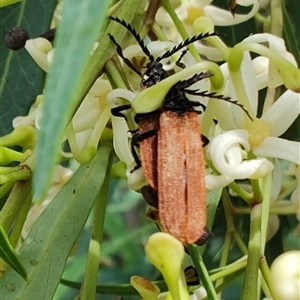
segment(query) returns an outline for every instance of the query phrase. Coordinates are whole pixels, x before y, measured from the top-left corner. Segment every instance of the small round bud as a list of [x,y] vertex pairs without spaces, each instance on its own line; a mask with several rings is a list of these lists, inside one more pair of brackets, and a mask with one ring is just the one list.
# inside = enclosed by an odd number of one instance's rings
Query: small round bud
[[8,32],[5,37],[5,42],[7,47],[12,50],[18,50],[22,49],[25,45],[26,42],[29,38],[28,32],[24,29],[19,27],[15,27],[11,29]]

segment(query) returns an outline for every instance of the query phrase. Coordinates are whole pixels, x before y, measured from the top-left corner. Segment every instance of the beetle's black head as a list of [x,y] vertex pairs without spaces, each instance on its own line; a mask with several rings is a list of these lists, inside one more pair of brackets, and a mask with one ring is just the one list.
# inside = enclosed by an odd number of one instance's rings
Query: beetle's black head
[[158,62],[155,60],[154,60],[147,63],[146,68],[146,70],[142,77],[141,86],[142,89],[144,89],[152,86],[159,82],[168,77],[168,76],[167,72],[163,69],[163,67],[162,63]]

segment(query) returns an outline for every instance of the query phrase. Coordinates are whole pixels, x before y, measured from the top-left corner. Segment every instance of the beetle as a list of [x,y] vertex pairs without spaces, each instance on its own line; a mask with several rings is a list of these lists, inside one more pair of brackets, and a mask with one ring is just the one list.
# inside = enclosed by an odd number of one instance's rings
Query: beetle
[[159,118],[159,129],[157,135],[157,156],[158,206],[159,216],[163,229],[184,243],[190,244],[195,242],[203,235],[206,224],[206,199],[205,176],[205,165],[203,149],[200,131],[200,122],[195,107],[202,105],[196,101],[191,101],[187,98],[186,93],[196,95],[204,96],[206,93],[186,89],[198,81],[211,76],[210,72],[196,74],[191,78],[179,82],[171,88],[163,102],[162,107],[162,112]]
[[[167,91],[161,107],[156,107],[152,112],[140,113],[136,114],[135,120],[138,125],[138,131],[133,135],[131,145],[134,158],[137,165],[135,169],[142,165],[145,177],[152,190],[158,193],[158,211],[163,229],[184,243],[190,244],[198,241],[203,235],[207,235],[206,224],[206,194],[204,181],[205,171],[205,166],[198,114],[194,107],[203,105],[196,101],[190,101],[185,94],[197,95],[229,101],[229,97],[206,92],[187,89],[197,81],[213,76],[210,72],[201,72],[186,80],[178,81]],[[168,75],[160,61],[165,58],[169,57],[187,45],[203,37],[203,35],[194,37],[179,44],[156,59],[152,56],[140,37],[132,27],[124,21],[116,18],[110,18],[125,27],[131,32],[150,61],[146,66],[146,70],[143,75],[123,54],[121,47],[115,40],[113,36],[109,35],[112,42],[116,45],[118,54],[123,58],[124,62],[142,78],[141,88],[145,89],[163,80],[168,80]],[[131,105],[122,105],[112,109],[112,114],[116,116],[123,116],[122,111],[131,108]],[[177,62],[179,66],[184,67],[180,61],[186,52],[185,50]],[[140,159],[134,148],[139,145],[140,149]],[[205,36],[218,35],[214,33]],[[232,102],[242,108],[237,102]]]
[[149,150],[141,147],[141,163],[144,170],[146,179],[153,190],[157,191],[158,199],[158,210],[160,222],[164,231],[169,233],[184,243],[188,244],[196,242],[205,234],[207,234],[206,226],[206,199],[205,176],[205,165],[202,141],[200,133],[200,122],[198,116],[199,112],[194,108],[203,105],[197,101],[190,101],[185,94],[204,96],[209,96],[217,99],[228,100],[228,98],[221,95],[217,95],[201,91],[188,89],[190,86],[199,81],[212,76],[211,72],[202,72],[193,76],[186,80],[180,81],[173,86],[167,94],[159,111],[154,111],[156,119],[158,113],[158,128],[156,133],[152,128],[148,131],[138,134],[136,138],[141,142],[147,140],[153,136],[157,136],[156,145],[152,145],[156,159],[155,163],[151,167],[151,162],[145,153]]

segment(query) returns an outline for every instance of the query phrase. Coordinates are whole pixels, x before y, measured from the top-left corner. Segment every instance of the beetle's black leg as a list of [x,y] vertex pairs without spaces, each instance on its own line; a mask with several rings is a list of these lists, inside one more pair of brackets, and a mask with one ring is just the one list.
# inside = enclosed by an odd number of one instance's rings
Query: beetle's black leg
[[209,143],[209,139],[205,136],[201,134],[201,138],[203,145],[203,147],[207,146]]
[[163,60],[161,59],[167,58],[171,56],[177,52],[181,49],[195,42],[208,37],[213,36],[221,36],[221,34],[214,32],[212,33],[202,33],[198,35],[187,39],[179,44],[175,46],[170,50],[166,52],[161,56],[156,59],[157,62]]
[[124,104],[126,105],[122,105],[112,108],[111,111],[112,115],[117,117],[121,117],[125,118],[126,121],[127,119],[125,115],[121,113],[121,111],[130,109],[131,107],[131,105],[129,104]]
[[136,133],[136,134],[132,136],[131,143],[131,148],[132,154],[134,158],[136,165],[130,172],[133,173],[133,172],[141,167],[141,162],[136,152],[135,147],[139,147],[139,142],[140,142],[148,138],[157,134],[157,130],[153,130],[155,129],[140,133]]
[[179,58],[176,62],[176,65],[182,69],[184,69],[186,67],[184,63],[181,62],[181,60],[188,51],[186,48],[181,54]]

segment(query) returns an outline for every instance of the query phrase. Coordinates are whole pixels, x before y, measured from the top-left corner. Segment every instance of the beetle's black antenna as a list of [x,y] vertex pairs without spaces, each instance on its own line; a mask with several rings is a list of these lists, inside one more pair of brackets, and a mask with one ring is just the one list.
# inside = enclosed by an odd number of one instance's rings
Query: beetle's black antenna
[[170,97],[164,100],[164,105],[167,109],[171,109],[180,113],[178,114],[188,111],[194,111],[193,106],[202,106],[200,102],[188,100],[185,96],[178,102],[179,95],[187,94],[196,96],[207,97],[219,100],[222,100],[238,106],[245,112],[249,119],[253,121],[249,113],[242,104],[241,104],[236,100],[231,100],[231,98],[223,95],[219,95],[215,92],[201,91],[198,89],[187,89],[195,83],[206,78],[213,76],[213,75],[210,71],[198,73],[187,79],[178,82],[169,90]]
[[115,21],[120,24],[128,30],[133,36],[138,43],[142,50],[146,55],[149,59],[150,61],[154,61],[154,58],[152,54],[151,54],[146,46],[140,36],[132,26],[124,21],[116,17],[110,17],[108,18],[114,21]]
[[181,49],[195,42],[196,41],[209,37],[214,36],[222,36],[222,35],[216,32],[211,32],[213,33],[202,33],[196,36],[189,38],[175,46],[170,50],[166,51],[162,56],[156,58],[157,63],[158,62],[162,60],[171,56],[177,52]]
[[135,72],[141,77],[142,77],[142,75],[140,71],[132,64],[130,60],[125,57],[124,58],[123,52],[121,47],[116,41],[113,36],[109,33],[108,33],[110,40],[115,44],[116,48],[116,50],[118,54],[123,60],[125,64]]
[[[208,72],[204,72],[198,73],[189,78],[189,79],[181,81],[176,84],[176,89],[179,89],[183,91],[187,94],[205,97],[214,98],[212,99],[222,100],[238,106],[244,111],[249,118],[249,119],[253,121],[253,120],[249,113],[244,107],[244,106],[237,101],[238,100],[233,100],[229,97],[227,97],[223,95],[219,95],[215,92],[199,91],[199,89],[192,90],[188,89],[186,89],[195,83],[206,78],[213,76],[212,72],[206,71]],[[194,104],[195,105],[194,101],[190,101]]]

